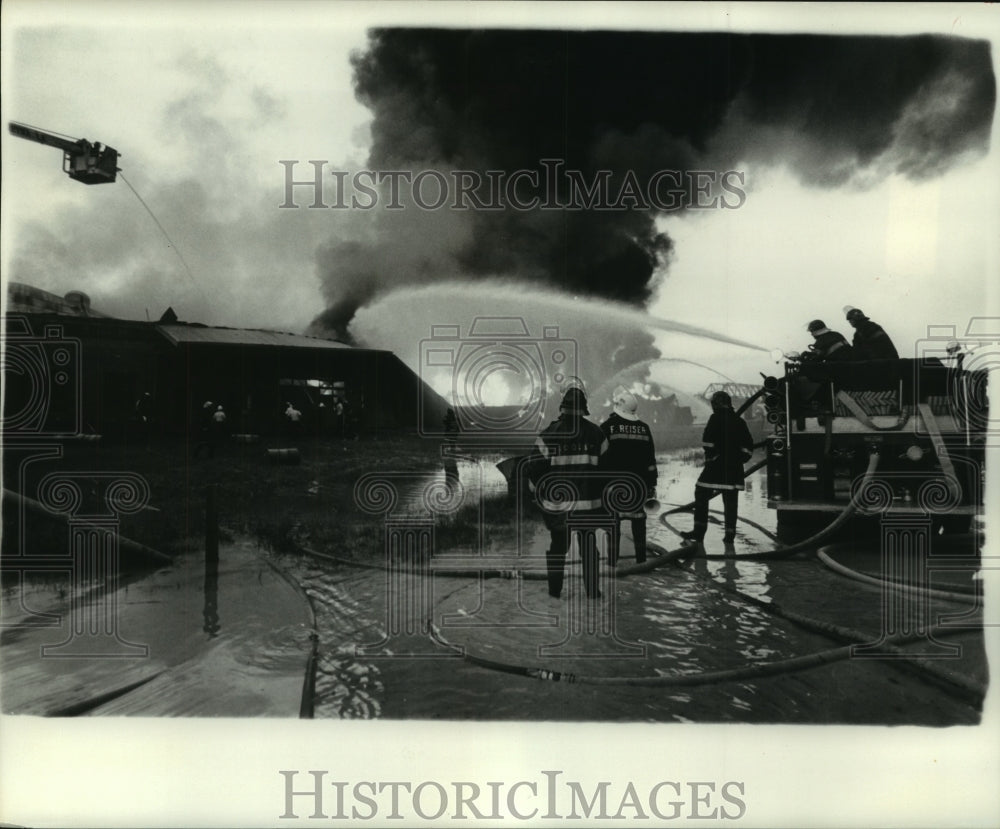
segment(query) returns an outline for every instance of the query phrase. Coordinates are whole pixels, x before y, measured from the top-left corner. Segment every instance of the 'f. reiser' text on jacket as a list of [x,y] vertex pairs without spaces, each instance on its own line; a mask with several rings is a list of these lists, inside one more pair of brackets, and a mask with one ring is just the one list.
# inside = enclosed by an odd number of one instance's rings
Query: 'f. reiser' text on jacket
[[[657,470],[653,438],[648,424],[641,420],[630,420],[622,417],[616,412],[612,412],[600,428],[608,442],[609,446],[604,466],[609,470],[609,481],[614,481],[614,473],[619,472],[633,473],[642,479],[648,492],[654,491],[657,483]],[[636,511],[635,516],[643,516],[642,511]]]

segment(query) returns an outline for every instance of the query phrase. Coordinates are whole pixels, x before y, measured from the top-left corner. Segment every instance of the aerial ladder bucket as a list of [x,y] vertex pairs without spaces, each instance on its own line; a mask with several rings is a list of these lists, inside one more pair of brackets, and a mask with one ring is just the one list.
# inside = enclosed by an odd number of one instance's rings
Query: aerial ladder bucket
[[119,154],[115,149],[99,142],[90,142],[85,139],[73,139],[16,122],[9,122],[9,131],[13,135],[45,145],[63,149],[63,169],[72,179],[88,184],[113,183],[119,170],[117,165]]

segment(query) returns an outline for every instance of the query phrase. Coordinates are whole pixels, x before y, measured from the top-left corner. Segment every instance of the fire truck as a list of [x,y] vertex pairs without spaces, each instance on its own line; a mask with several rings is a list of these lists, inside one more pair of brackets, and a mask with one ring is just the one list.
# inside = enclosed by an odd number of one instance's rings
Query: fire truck
[[942,346],[939,353],[912,359],[841,362],[790,360],[784,363],[784,376],[764,378],[764,402],[771,433],[766,440],[768,506],[776,510],[779,524],[829,522],[851,505],[871,514],[927,514],[946,531],[967,531],[975,515],[982,510],[985,453],[988,431],[987,370],[966,370],[961,357],[947,354]]

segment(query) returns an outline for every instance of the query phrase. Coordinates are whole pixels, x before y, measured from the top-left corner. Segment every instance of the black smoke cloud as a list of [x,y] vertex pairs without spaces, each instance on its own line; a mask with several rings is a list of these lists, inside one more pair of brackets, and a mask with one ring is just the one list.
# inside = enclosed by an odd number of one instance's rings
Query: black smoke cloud
[[[641,182],[657,170],[729,169],[748,162],[788,165],[807,186],[869,185],[893,173],[926,179],[987,148],[996,96],[989,42],[935,36],[897,37],[778,36],[719,33],[659,33],[411,29],[373,30],[368,49],[354,59],[356,95],[373,113],[370,165],[375,170],[538,169],[541,158],[555,158],[590,177],[596,170],[633,171]],[[654,292],[672,253],[671,239],[656,230],[654,211],[472,211],[452,217],[411,209],[400,216],[374,216],[371,241],[334,241],[320,248],[318,264],[328,308],[313,324],[344,336],[356,309],[398,286],[507,275],[581,295],[614,298],[641,307]]]
[[931,36],[901,38],[805,36],[790,38],[772,36],[751,38],[753,58],[744,91],[735,102],[741,122],[796,133],[802,143],[812,145],[818,152],[798,159],[794,169],[804,181],[833,186],[846,183],[853,174],[878,166],[884,173],[900,173],[913,178],[927,178],[944,171],[967,152],[981,152],[988,147],[996,93],[989,43]]

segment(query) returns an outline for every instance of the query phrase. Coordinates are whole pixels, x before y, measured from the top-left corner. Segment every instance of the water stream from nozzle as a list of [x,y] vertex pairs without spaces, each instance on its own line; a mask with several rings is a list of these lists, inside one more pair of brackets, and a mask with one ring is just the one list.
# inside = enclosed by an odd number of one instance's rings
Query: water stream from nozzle
[[[459,365],[474,362],[467,356],[476,352],[476,368],[483,374],[489,364],[488,354],[478,348],[497,342],[496,360],[517,350],[506,346],[534,345],[545,384],[561,389],[567,375],[583,376],[591,394],[620,372],[623,364],[633,370],[647,360],[664,359],[654,340],[658,332],[684,335],[701,341],[767,353],[766,348],[713,330],[666,319],[612,300],[568,295],[540,284],[486,276],[480,281],[456,280],[400,288],[387,293],[358,310],[351,325],[351,336],[361,345],[392,350],[434,387],[441,372],[460,371]],[[522,336],[479,337],[474,322],[482,318],[523,320]],[[446,351],[452,355],[447,365],[429,360],[429,349],[439,356]],[[691,348],[683,343],[676,348],[683,353]],[[438,340],[442,330],[451,333]]]

